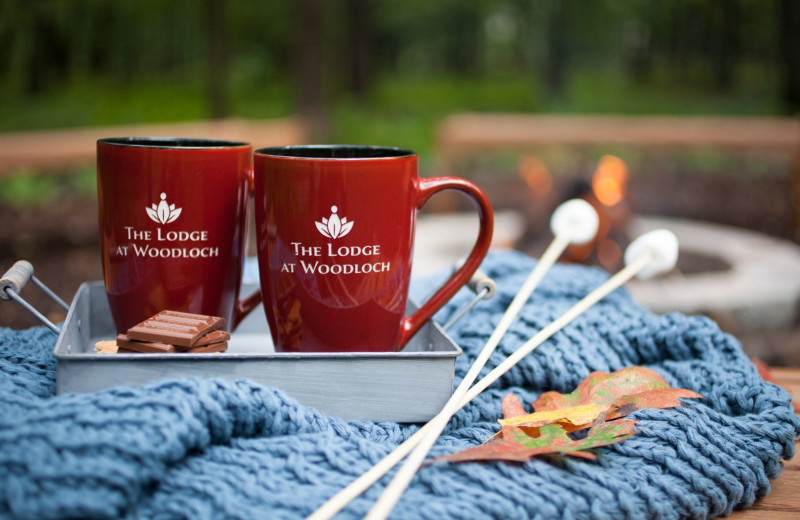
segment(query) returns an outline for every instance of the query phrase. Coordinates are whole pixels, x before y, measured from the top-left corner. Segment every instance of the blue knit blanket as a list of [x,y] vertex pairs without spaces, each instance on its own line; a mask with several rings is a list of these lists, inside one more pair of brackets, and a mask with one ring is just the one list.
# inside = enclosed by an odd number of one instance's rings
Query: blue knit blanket
[[[156,382],[139,389],[120,387],[94,394],[55,396],[54,336],[43,327],[19,331],[0,329],[0,517],[24,519],[76,518],[195,519],[304,518],[417,430],[417,425],[344,421],[302,406],[279,390],[242,381],[180,379]],[[770,491],[769,481],[780,474],[783,458],[791,458],[800,427],[786,391],[762,381],[736,341],[707,319],[676,314],[656,316],[635,305],[623,290],[618,290],[566,327],[455,416],[431,453],[438,456],[478,444],[497,431],[501,397],[509,391],[529,403],[543,390],[571,391],[591,370],[611,371],[636,364],[650,367],[676,386],[700,392],[706,399],[685,401],[678,409],[636,411],[640,433],[622,443],[597,450],[598,461],[553,457],[521,464],[494,463],[434,464],[421,469],[391,517],[399,519],[495,518],[634,519],[711,518],[747,506]],[[486,372],[608,277],[597,269],[560,265],[551,270],[490,361]],[[498,296],[481,304],[449,332],[465,351],[456,366],[456,379],[462,378],[535,262],[518,253],[495,253],[482,266],[498,283]],[[342,511],[340,518],[361,518],[389,482],[386,477]],[[467,302],[471,295],[463,290],[437,317],[443,319]]]

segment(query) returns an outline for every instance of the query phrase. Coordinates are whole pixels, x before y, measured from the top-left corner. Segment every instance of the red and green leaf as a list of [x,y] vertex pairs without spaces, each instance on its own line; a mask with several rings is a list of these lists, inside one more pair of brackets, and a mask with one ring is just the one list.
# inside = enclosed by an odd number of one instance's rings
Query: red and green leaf
[[678,398],[702,398],[701,394],[685,389],[671,389],[653,390],[627,396],[623,396],[614,401],[611,405],[607,419],[612,420],[621,417],[627,416],[637,410],[648,408],[654,408],[663,409],[672,408],[682,405]]
[[527,412],[518,398],[513,393],[509,393],[504,396],[501,404],[503,417],[507,419],[518,416],[527,414]]
[[[523,462],[539,455],[560,454],[594,459],[595,455],[585,450],[620,442],[633,435],[636,421],[620,418],[642,408],[671,408],[681,405],[679,398],[703,398],[699,394],[685,389],[674,389],[660,376],[646,367],[631,367],[613,373],[593,372],[571,393],[545,392],[533,405],[536,413],[528,414],[517,397],[509,393],[502,400],[501,431],[479,446],[436,459],[432,462],[460,462],[484,460],[497,460]],[[577,439],[573,432],[585,430],[587,435]]]
[[435,459],[433,462],[463,462],[485,460],[498,460],[516,462],[526,462],[536,456],[554,454],[560,454],[592,459],[597,457],[586,450],[616,443],[626,439],[634,434],[635,420],[621,420],[601,424],[590,429],[585,438],[577,440],[570,438],[567,431],[555,424],[546,425],[538,429],[539,436],[530,436],[528,429],[512,426],[504,426],[501,434],[480,446]]
[[534,409],[538,412],[579,405],[591,402],[597,404],[610,404],[620,397],[656,390],[670,389],[669,384],[659,375],[647,367],[635,366],[622,369],[610,374],[605,372],[593,372],[583,380],[573,392],[568,394],[561,394],[557,392],[545,392],[533,404]]

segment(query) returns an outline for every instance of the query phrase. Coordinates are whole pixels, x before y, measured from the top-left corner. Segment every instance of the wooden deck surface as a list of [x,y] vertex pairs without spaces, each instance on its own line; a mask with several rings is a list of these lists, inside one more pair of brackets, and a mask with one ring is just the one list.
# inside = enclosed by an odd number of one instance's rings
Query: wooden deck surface
[[[800,520],[800,455],[796,455],[792,460],[787,462],[780,477],[772,482],[772,489],[768,496],[760,500],[750,509],[734,512],[729,518],[736,520]],[[772,368],[772,375],[776,382],[792,394],[796,406],[800,404],[800,370],[794,369]]]

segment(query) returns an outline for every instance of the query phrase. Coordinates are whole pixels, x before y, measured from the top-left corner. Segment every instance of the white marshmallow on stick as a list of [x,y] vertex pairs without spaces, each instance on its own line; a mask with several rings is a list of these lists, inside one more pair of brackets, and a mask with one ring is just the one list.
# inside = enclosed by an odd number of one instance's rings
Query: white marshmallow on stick
[[[353,499],[369,487],[407,455],[424,436],[424,432],[433,430],[435,422],[440,415],[444,427],[452,414],[460,408],[459,403],[480,372],[519,313],[547,272],[556,262],[568,245],[585,243],[593,239],[597,232],[599,220],[596,212],[590,204],[580,199],[574,199],[561,204],[552,215],[550,225],[554,238],[512,301],[492,334],[474,362],[472,366],[441,412],[410,438],[379,462],[375,466],[333,497],[310,516],[308,520],[318,520],[329,519]],[[449,410],[449,414],[442,413]]]
[[674,234],[667,230],[657,230],[645,234],[633,241],[626,250],[625,261],[627,266],[589,294],[553,322],[544,328],[477,383],[474,387],[470,388],[456,406],[451,407],[449,400],[442,411],[427,424],[431,425],[403,465],[366,516],[366,520],[383,520],[388,516],[398,501],[451,417],[527,355],[549,338],[603,298],[637,275],[646,278],[671,270],[676,264],[678,253],[678,241]]

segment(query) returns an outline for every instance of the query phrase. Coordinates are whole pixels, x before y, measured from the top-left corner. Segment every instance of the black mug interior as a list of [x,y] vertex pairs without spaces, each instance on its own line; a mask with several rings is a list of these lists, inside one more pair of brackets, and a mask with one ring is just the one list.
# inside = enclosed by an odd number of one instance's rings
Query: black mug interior
[[117,137],[111,138],[98,139],[98,143],[122,146],[150,148],[190,149],[235,148],[245,146],[249,146],[249,143],[236,141],[231,141],[212,139],[188,138],[166,137]]
[[300,146],[291,146],[264,148],[256,150],[256,154],[280,157],[295,158],[332,159],[363,159],[396,158],[415,156],[415,152],[405,149],[391,147],[348,145],[302,145]]

